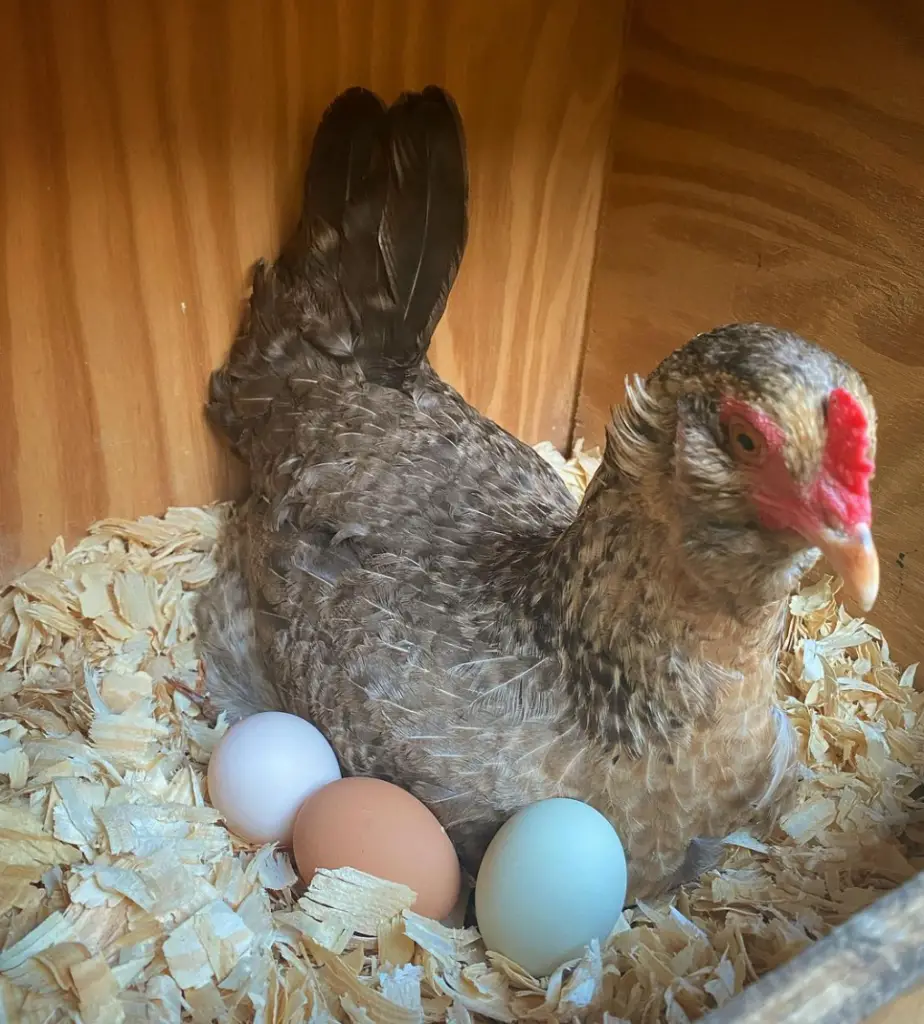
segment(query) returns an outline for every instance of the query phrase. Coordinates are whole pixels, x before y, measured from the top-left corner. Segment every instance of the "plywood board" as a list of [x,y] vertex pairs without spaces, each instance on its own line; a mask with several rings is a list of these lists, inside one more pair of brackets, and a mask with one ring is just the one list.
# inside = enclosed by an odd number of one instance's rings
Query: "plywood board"
[[759,319],[791,328],[838,351],[866,375],[880,410],[880,455],[875,491],[876,527],[884,568],[882,596],[873,617],[903,656],[916,659],[924,648],[924,518],[920,510],[924,484],[924,245],[924,7],[911,1],[877,4],[848,0],[759,0],[755,3],[715,0],[686,4],[663,0],[638,0],[629,28],[589,313],[588,342],[576,433],[600,440],[610,404],[620,399],[624,374],[650,370],[662,356],[698,332],[729,321]]
[[865,1024],[919,1024],[924,1018],[924,991],[919,989],[902,996],[880,1010],[866,1021]]
[[351,83],[369,85],[391,100],[402,88],[442,83],[458,98],[469,138],[473,219],[469,249],[434,350],[434,362],[474,403],[529,440],[567,441],[620,47],[623,3],[604,0],[260,0],[0,0],[0,401],[0,579],[40,556],[59,531],[72,537],[101,515],[158,512],[167,504],[203,501],[230,494],[234,483],[229,461],[206,431],[201,410],[208,375],[230,343],[252,260],[272,253],[297,218],[302,173],[315,124],[326,103]]
[[920,874],[857,913],[792,960],[764,976],[704,1018],[703,1024],[884,1024],[906,1024],[924,1019],[924,1014],[904,1016],[909,1011],[908,992],[918,986],[924,973],[924,950],[919,939],[924,906],[924,876]]

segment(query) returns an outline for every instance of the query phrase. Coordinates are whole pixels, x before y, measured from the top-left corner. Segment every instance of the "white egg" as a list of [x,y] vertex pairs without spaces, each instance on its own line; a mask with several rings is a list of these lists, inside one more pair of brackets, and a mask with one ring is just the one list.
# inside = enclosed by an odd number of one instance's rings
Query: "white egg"
[[211,802],[222,815],[228,827],[239,836],[253,842],[277,842],[290,845],[295,816],[308,795],[330,782],[341,778],[341,771],[334,751],[319,730],[302,718],[279,712],[267,712],[254,715],[237,723],[222,737],[211,757],[208,770],[208,786]]
[[548,976],[566,961],[580,957],[591,939],[606,940],[622,911],[626,893],[627,871],[623,845],[610,823],[597,810],[577,800],[559,798],[542,801],[521,810],[502,826],[488,847],[477,877],[475,896],[476,920],[488,949],[503,954],[537,977]]

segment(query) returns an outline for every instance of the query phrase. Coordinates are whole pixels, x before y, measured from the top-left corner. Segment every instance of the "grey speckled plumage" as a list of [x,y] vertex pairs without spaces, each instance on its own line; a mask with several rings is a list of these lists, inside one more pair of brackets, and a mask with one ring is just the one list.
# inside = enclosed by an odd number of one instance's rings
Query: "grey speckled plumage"
[[734,325],[697,338],[629,390],[628,402],[615,413],[603,464],[579,510],[555,472],[534,451],[473,410],[426,362],[426,349],[459,265],[465,240],[467,184],[461,123],[449,97],[432,88],[402,98],[389,111],[370,93],[353,89],[334,102],[321,125],[308,173],[303,220],[275,266],[257,266],[250,309],[226,364],[212,376],[209,413],[250,471],[251,490],[224,542],[220,573],[198,603],[198,622],[209,692],[234,717],[272,708],[302,714],[326,732],[348,773],[373,774],[403,785],[429,805],[446,827],[471,871],[504,818],[544,796],[567,795],[588,801],[610,816],[627,846],[632,896],[643,897],[698,872],[712,843],[740,825],[769,826],[792,792],[794,739],[772,696],[787,597],[818,554],[756,526],[738,473],[723,447],[716,409],[720,394],[737,394],[760,400],[792,434],[794,472],[809,471],[823,440],[822,397],[834,386],[848,387],[873,412],[862,382],[848,366],[796,336],[758,325]]

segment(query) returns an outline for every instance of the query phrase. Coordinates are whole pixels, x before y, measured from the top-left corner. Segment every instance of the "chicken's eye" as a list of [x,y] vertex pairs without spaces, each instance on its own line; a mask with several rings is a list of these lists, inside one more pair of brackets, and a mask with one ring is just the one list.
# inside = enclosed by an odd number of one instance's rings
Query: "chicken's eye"
[[731,417],[727,424],[727,432],[729,448],[732,455],[738,462],[749,465],[758,465],[763,462],[766,455],[767,446],[764,437],[755,427],[740,417]]
[[743,431],[736,436],[735,441],[742,450],[748,452],[753,452],[755,448],[755,443],[752,437]]

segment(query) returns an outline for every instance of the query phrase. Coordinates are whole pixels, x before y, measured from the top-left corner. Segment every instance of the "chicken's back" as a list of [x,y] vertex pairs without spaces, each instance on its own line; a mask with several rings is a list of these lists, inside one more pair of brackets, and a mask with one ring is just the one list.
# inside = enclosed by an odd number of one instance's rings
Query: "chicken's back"
[[253,492],[238,513],[224,543],[223,570],[198,602],[198,624],[210,695],[235,716],[274,708],[302,715],[325,731],[347,772],[377,775],[403,784],[437,811],[448,829],[477,820],[493,831],[502,813],[548,793],[526,755],[554,737],[562,708],[556,695],[559,667],[554,623],[528,614],[530,594],[524,590],[520,560],[573,519],[576,504],[556,473],[537,453],[476,414],[427,368],[410,395],[333,374],[321,357],[311,367],[313,386],[299,394],[302,370],[274,398],[272,412],[254,439]]

